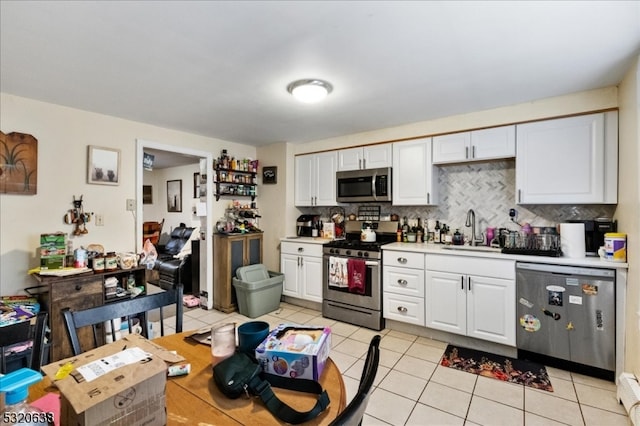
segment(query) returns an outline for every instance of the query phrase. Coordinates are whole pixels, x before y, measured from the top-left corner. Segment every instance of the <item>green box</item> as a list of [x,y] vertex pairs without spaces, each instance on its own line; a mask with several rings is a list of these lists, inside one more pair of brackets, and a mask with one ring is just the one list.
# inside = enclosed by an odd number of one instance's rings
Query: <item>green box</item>
[[60,233],[41,234],[40,239],[40,245],[46,247],[66,248],[66,234],[59,232]]
[[65,267],[65,256],[41,256],[40,261],[40,269],[43,270],[61,269]]

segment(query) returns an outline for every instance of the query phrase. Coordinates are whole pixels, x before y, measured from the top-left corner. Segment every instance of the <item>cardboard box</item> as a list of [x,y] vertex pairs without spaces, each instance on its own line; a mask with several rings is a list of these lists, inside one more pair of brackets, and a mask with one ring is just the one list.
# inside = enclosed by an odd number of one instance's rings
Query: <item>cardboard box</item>
[[281,324],[272,331],[269,335],[256,349],[256,358],[260,361],[265,372],[288,377],[312,379],[317,381],[321,375],[328,357],[331,345],[331,331],[329,327],[288,324]]
[[65,260],[66,256],[40,256],[40,270],[63,269],[65,266]]
[[[183,357],[172,353],[139,335],[132,334],[112,343],[64,360],[57,361],[41,368],[60,390],[61,400],[60,424],[65,425],[145,425],[166,424],[165,391],[168,364],[184,361]],[[68,362],[72,363],[74,368],[69,375],[59,380],[55,379],[56,373]],[[110,372],[106,366],[118,366]],[[135,356],[143,353],[142,358]],[[151,354],[150,358],[144,354]]]

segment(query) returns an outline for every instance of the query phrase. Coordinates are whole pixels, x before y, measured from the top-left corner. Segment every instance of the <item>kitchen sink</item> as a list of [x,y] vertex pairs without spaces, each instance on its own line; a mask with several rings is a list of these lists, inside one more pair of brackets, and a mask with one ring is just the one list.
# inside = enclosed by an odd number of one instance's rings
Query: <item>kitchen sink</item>
[[482,252],[486,252],[501,253],[501,248],[482,246],[478,246],[456,245],[448,245],[441,248],[448,250],[467,251]]

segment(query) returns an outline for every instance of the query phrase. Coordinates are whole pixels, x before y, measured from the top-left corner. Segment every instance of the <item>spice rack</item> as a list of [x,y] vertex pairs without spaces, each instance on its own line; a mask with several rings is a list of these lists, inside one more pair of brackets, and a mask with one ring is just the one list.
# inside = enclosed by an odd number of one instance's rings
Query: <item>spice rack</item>
[[216,202],[221,196],[246,197],[250,197],[253,202],[257,194],[257,175],[258,161],[247,159],[237,160],[233,157],[229,157],[225,149],[223,150],[221,156],[214,161],[214,181]]

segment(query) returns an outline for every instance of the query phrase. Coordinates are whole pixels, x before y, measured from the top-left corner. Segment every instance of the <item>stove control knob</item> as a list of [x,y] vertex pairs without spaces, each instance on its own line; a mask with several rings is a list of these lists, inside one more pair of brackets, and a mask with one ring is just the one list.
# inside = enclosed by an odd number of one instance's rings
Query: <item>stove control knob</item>
[[351,250],[347,250],[346,253],[346,255],[351,255],[352,251],[351,253]]
[[369,257],[369,253],[367,252],[366,252],[362,255],[365,257]]
[[330,254],[334,254],[336,251],[335,249],[331,248],[329,251]]
[[358,251],[357,254],[358,257],[362,257],[363,256],[363,252],[362,251]]

